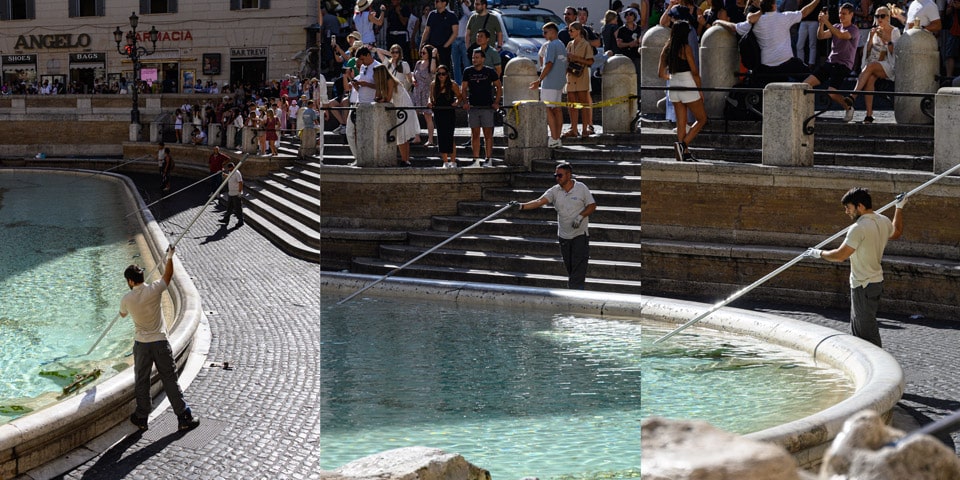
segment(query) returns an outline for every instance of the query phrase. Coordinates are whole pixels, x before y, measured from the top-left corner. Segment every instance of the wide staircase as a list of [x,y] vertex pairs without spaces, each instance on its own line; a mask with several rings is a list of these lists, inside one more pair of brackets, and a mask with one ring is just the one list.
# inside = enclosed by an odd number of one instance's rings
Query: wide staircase
[[[292,256],[319,263],[320,257],[320,157],[297,160],[291,165],[262,179],[245,181],[246,200],[244,213],[246,222],[271,241]],[[299,139],[293,135],[284,135],[278,145],[278,154],[296,158],[299,147]]]

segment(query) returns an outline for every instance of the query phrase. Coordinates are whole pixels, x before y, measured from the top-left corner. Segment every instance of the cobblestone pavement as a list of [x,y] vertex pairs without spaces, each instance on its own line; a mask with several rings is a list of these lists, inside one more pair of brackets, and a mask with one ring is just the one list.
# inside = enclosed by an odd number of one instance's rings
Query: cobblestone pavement
[[[899,362],[904,370],[906,385],[904,395],[898,405],[922,425],[938,419],[960,409],[960,381],[955,370],[960,363],[960,351],[957,347],[960,342],[960,323],[955,319],[934,319],[915,316],[884,315],[881,307],[879,318],[883,348]],[[795,307],[765,303],[735,302],[733,306],[785,316],[832,328],[841,332],[849,333],[849,312],[844,310]],[[960,455],[960,433],[940,438]]]
[[[131,435],[109,450],[59,478],[72,479],[299,479],[318,478],[320,441],[319,400],[319,266],[289,257],[248,226],[221,228],[218,223],[221,213],[209,207],[178,245],[177,254],[193,278],[200,293],[212,333],[209,355],[204,367],[185,392],[186,399],[203,423],[199,428],[182,436],[175,433],[176,420],[169,406],[144,435]],[[151,208],[162,229],[172,241],[195,216],[210,193],[201,185]],[[145,176],[132,176],[152,197],[147,202],[159,198],[154,186],[157,179]],[[232,370],[209,367],[212,362],[229,362]],[[189,184],[184,181],[174,185],[174,191]]]

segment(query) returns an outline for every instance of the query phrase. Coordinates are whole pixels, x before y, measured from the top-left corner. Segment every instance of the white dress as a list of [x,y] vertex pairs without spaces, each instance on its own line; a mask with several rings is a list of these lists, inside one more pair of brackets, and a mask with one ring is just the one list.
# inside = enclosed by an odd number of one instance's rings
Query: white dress
[[[420,133],[419,122],[418,118],[416,114],[416,110],[410,109],[402,111],[406,113],[406,119],[402,125],[393,132],[396,137],[396,143],[399,145],[408,142]],[[396,89],[392,99],[392,102],[395,107],[414,107],[409,93],[401,87]]]
[[[893,82],[895,79],[895,57],[894,53],[889,51],[886,43],[882,41],[878,35],[874,34],[872,37],[871,44],[864,48],[862,64],[864,69],[871,63],[876,62],[880,63],[887,78]],[[897,28],[893,28],[891,32],[891,42],[896,43],[900,37],[900,32]],[[879,60],[882,52],[886,52],[883,60]]]

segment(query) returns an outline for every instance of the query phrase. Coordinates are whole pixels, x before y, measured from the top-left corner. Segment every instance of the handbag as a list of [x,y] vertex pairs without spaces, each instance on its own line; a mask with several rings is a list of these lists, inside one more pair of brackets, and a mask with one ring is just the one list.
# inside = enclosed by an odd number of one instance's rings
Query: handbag
[[754,23],[751,27],[747,34],[741,37],[738,42],[738,49],[740,54],[741,62],[748,70],[753,70],[761,65],[761,53],[759,44],[756,36],[753,31]]
[[584,70],[584,65],[574,62],[568,62],[566,72],[572,75],[577,77],[581,76]]

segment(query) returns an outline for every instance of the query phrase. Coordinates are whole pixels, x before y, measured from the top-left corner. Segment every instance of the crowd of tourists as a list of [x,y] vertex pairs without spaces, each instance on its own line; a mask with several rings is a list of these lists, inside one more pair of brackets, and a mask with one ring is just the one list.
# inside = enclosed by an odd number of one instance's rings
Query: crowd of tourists
[[[322,100],[326,118],[331,119],[333,132],[348,136],[348,143],[353,144],[351,121],[345,109],[358,103],[410,98],[408,117],[417,118],[416,128],[398,140],[402,164],[406,164],[409,143],[437,144],[445,166],[456,164],[456,152],[452,142],[452,121],[446,121],[456,108],[469,109],[468,120],[472,130],[471,149],[475,161],[489,163],[494,112],[499,106],[502,90],[504,32],[497,13],[489,9],[486,0],[437,0],[430,4],[412,8],[398,0],[390,0],[376,8],[371,0],[358,0],[352,10],[337,2],[322,1],[322,63],[333,84],[331,98]],[[590,24],[588,8],[565,7],[561,24],[547,23],[543,29],[547,41],[540,50],[538,65],[542,83],[529,88],[541,89],[541,99],[553,102],[567,101],[590,105],[593,89],[600,86],[593,79],[601,76],[607,57],[619,54],[632,58],[639,73],[639,3],[626,8],[617,0],[596,29]],[[550,106],[549,147],[560,147],[562,138],[594,135],[592,108],[569,109],[571,128],[562,133],[563,113],[561,108]],[[397,87],[387,95],[379,94],[373,71],[384,65],[390,83]],[[418,117],[422,117],[426,132],[420,129]]]

